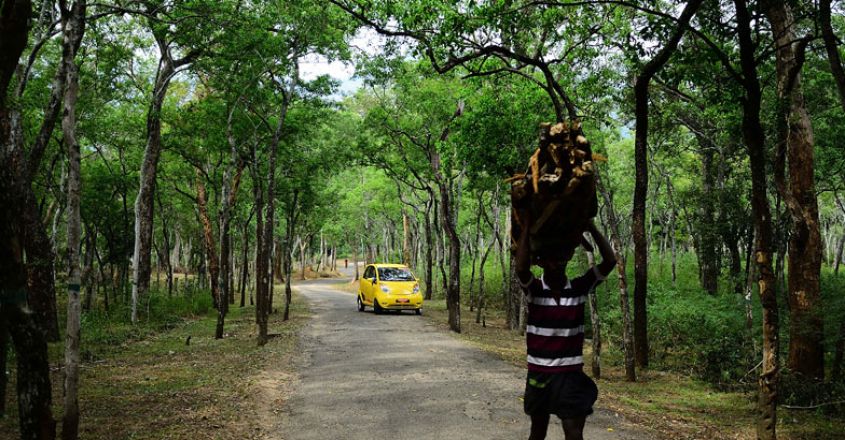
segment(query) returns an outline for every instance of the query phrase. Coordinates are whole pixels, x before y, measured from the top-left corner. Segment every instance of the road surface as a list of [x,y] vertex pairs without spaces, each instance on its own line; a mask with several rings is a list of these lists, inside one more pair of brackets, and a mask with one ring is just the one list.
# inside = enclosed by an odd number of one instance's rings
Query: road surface
[[[528,437],[529,420],[522,410],[525,371],[471,346],[443,332],[423,318],[411,313],[375,315],[369,309],[363,313],[356,311],[354,295],[330,287],[339,280],[316,280],[297,284],[297,288],[311,305],[313,317],[301,332],[301,353],[295,362],[297,376],[292,385],[291,396],[284,408],[278,434],[284,439],[295,440],[339,439],[358,440],[388,439],[392,440],[447,439],[464,440],[519,439]],[[648,437],[622,427],[622,419],[598,408],[596,413],[588,419],[585,439],[635,439]],[[563,433],[558,420],[554,416],[547,439],[563,439]]]

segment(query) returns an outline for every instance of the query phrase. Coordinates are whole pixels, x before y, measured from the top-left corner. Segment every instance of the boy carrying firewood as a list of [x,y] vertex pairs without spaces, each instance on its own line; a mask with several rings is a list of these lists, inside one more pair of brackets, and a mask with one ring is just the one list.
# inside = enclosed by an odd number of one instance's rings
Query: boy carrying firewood
[[[529,160],[527,172],[510,177],[513,221],[512,239],[516,273],[522,285],[527,303],[527,319],[526,336],[528,369],[524,402],[524,410],[531,418],[531,432],[529,440],[545,439],[551,413],[561,418],[566,440],[582,440],[585,421],[597,397],[597,388],[594,382],[583,373],[584,308],[590,291],[608,275],[616,264],[615,255],[607,240],[596,228],[592,220],[598,212],[594,161],[605,161],[604,157],[594,153],[582,130],[580,121],[574,120],[552,124],[540,124],[538,148]],[[592,251],[584,236],[585,231],[590,234],[598,246],[603,261],[579,277],[569,280],[566,274],[567,264],[580,244]],[[540,279],[535,278],[530,270],[532,262],[544,269]]]
[[[611,272],[616,262],[614,253],[606,238],[599,232],[592,221],[587,221],[587,229],[598,246],[602,259],[601,263],[588,269],[586,273],[569,281],[566,275],[566,267],[574,252],[574,248],[560,248],[555,251],[546,250],[532,258],[529,238],[532,220],[530,210],[520,212],[523,226],[517,244],[515,256],[516,271],[525,293],[528,306],[526,334],[528,370],[524,400],[524,410],[531,418],[531,430],[529,440],[545,440],[551,413],[559,417],[567,440],[582,440],[586,417],[593,412],[592,406],[597,398],[597,386],[583,371],[584,309],[589,292]],[[544,270],[540,279],[534,277],[530,269],[532,259]]]

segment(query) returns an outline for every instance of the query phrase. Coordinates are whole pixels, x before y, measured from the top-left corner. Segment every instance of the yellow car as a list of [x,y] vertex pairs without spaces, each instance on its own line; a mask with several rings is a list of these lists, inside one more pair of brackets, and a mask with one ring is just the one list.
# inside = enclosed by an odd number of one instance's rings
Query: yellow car
[[372,307],[377,315],[385,310],[413,310],[419,315],[422,309],[423,300],[418,281],[407,266],[398,264],[372,264],[367,266],[360,281],[357,302],[358,310],[363,312],[366,306]]

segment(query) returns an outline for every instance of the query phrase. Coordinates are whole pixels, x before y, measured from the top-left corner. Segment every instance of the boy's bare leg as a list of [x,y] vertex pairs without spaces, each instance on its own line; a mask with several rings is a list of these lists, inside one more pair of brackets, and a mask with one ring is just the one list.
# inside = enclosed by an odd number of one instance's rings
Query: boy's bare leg
[[581,418],[572,418],[562,419],[562,424],[565,435],[565,440],[583,440],[583,431],[585,424],[586,416]]
[[543,440],[546,438],[547,430],[550,418],[550,414],[544,414],[540,415],[531,415],[531,430],[529,440]]

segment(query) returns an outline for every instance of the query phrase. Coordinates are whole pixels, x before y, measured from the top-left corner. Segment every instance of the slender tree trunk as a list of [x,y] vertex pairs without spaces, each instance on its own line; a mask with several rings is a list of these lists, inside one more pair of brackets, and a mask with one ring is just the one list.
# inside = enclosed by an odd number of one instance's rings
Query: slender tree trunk
[[246,287],[248,280],[248,270],[249,262],[248,258],[249,250],[249,240],[248,229],[249,221],[245,221],[242,235],[243,245],[242,256],[241,260],[242,268],[240,279],[240,306],[241,308],[245,307]]
[[257,342],[259,346],[266,344],[266,320],[262,321],[262,318],[266,318],[261,311],[268,287],[267,273],[268,271],[268,260],[265,253],[265,247],[264,226],[263,218],[264,212],[263,189],[261,183],[261,176],[256,159],[256,152],[253,150],[253,178],[255,206],[256,226],[255,264],[254,268],[255,288],[256,323],[258,331]]
[[597,187],[605,202],[607,217],[611,234],[611,242],[615,251],[617,263],[616,267],[620,294],[620,305],[622,320],[624,362],[627,381],[636,382],[636,369],[634,343],[634,331],[630,316],[628,288],[626,273],[626,259],[623,245],[619,230],[619,225],[613,205],[612,195],[602,182],[597,173]]
[[777,42],[776,61],[779,100],[782,111],[780,123],[785,130],[786,153],[788,159],[789,187],[784,195],[792,220],[792,225],[788,249],[789,264],[788,299],[790,314],[790,329],[789,352],[787,363],[790,370],[820,381],[824,378],[824,362],[822,304],[819,281],[822,255],[822,244],[819,223],[819,216],[814,177],[814,143],[812,126],[804,101],[800,70],[803,63],[804,49],[795,45],[794,18],[789,4],[769,0],[765,2],[764,7]]
[[[9,347],[9,336],[5,322],[0,322],[0,419],[6,416],[6,400],[8,380],[7,371],[7,367]],[[2,306],[0,306],[0,312],[2,312]]]
[[131,320],[134,324],[138,320],[137,309],[139,299],[148,293],[151,270],[150,262],[154,212],[153,199],[156,189],[157,166],[161,152],[161,112],[165,96],[175,70],[167,49],[159,42],[162,52],[154,86],[152,100],[147,115],[147,133],[146,146],[139,175],[140,185],[134,208],[135,212],[135,223],[134,232],[135,242],[132,262],[133,272],[131,303]]
[[[197,189],[197,202],[199,215],[203,228],[203,235],[208,263],[211,290],[214,306],[218,311],[224,307],[221,298],[218,281],[220,267],[216,247],[216,241],[214,237],[214,232],[207,207],[207,197],[206,188],[197,169],[196,183]],[[223,337],[221,331],[221,335],[218,339]]]
[[402,250],[403,264],[410,266],[411,264],[411,255],[410,236],[410,232],[409,219],[407,213],[403,212],[403,237]]
[[67,323],[65,349],[64,412],[62,427],[62,439],[67,440],[74,440],[78,438],[79,419],[78,391],[80,358],[81,314],[80,292],[81,284],[80,249],[81,245],[81,220],[80,207],[81,185],[81,167],[80,146],[76,137],[76,106],[79,89],[79,71],[74,59],[85,28],[86,0],[77,0],[71,10],[62,10],[63,31],[65,42],[73,48],[73,53],[62,58],[67,75],[62,126],[64,143],[67,148],[69,165],[67,191],[67,246],[68,274]]
[[299,76],[298,62],[294,60],[295,68],[288,90],[283,90],[283,100],[278,118],[278,122],[271,141],[268,165],[266,215],[264,225],[262,254],[265,261],[265,269],[257,271],[257,276],[264,279],[263,283],[267,288],[258,292],[263,297],[259,297],[256,309],[256,318],[259,328],[258,345],[266,344],[268,337],[267,323],[271,305],[270,300],[270,289],[274,288],[272,279],[267,279],[273,243],[273,233],[275,222],[274,218],[275,210],[275,180],[277,151],[285,125],[285,121],[288,110]]
[[425,300],[432,300],[434,282],[433,277],[433,252],[434,240],[432,230],[431,218],[434,201],[434,197],[429,189],[429,199],[426,204],[425,221],[424,227],[426,244],[425,267],[425,275],[426,283],[424,297]]
[[[231,212],[235,204],[244,165],[243,161],[239,157],[232,129],[232,120],[236,106],[232,105],[228,114],[226,130],[227,140],[230,150],[230,157],[229,164],[225,169],[222,177],[221,194],[221,207],[219,213],[220,251],[220,269],[218,290],[220,297],[215,335],[216,339],[222,339],[224,331],[225,319],[230,303],[233,303],[234,296],[231,287],[230,279],[232,272],[232,259],[230,225],[231,219]],[[232,178],[233,169],[235,174]]]
[[819,0],[819,21],[825,48],[831,68],[831,72],[836,83],[842,108],[845,110],[845,69],[843,69],[842,61],[839,52],[838,41],[831,25],[831,0]]
[[714,152],[712,148],[704,148],[701,153],[702,163],[702,190],[703,194],[702,205],[699,210],[701,220],[699,246],[700,283],[703,289],[711,295],[715,295],[718,290],[718,279],[720,270],[718,250],[719,242],[716,231],[717,223],[714,216],[714,202],[716,198],[713,194],[715,187]]
[[457,233],[455,222],[456,222],[456,213],[452,213],[454,208],[451,204],[451,199],[448,188],[445,182],[440,182],[440,205],[442,226],[449,242],[449,279],[446,294],[447,306],[449,313],[449,321],[450,329],[457,333],[461,333],[460,306],[460,239]]
[[777,388],[779,376],[778,310],[777,299],[774,288],[774,274],[772,268],[772,224],[767,194],[765,133],[760,120],[760,109],[762,97],[757,71],[755,55],[755,45],[752,39],[752,19],[745,0],[734,0],[737,13],[737,30],[745,95],[742,100],[743,119],[742,124],[743,139],[748,149],[752,180],[752,208],[755,225],[755,260],[757,267],[759,293],[763,311],[763,361],[759,379],[757,437],[762,440],[776,440],[777,409]]
[[293,194],[292,202],[289,208],[286,225],[284,255],[285,287],[285,305],[283,319],[286,322],[289,318],[289,314],[292,297],[291,281],[292,265],[292,245],[296,221],[296,212],[299,193],[295,190]]
[[[596,379],[601,379],[601,352],[602,348],[600,324],[600,318],[598,312],[598,304],[595,289],[591,289],[589,293],[589,304],[591,320],[592,334],[592,356],[591,369],[593,377]],[[592,252],[587,252],[588,263],[591,267],[595,265],[594,257]]]
[[[835,354],[832,366],[831,378],[835,382],[842,380],[843,362],[843,357],[845,357],[845,318],[840,318],[840,327],[835,349]],[[0,365],[4,365],[1,362]]]
[[668,61],[687,29],[688,24],[704,0],[689,0],[679,18],[677,26],[668,40],[652,60],[647,62],[635,80],[634,85],[635,107],[635,166],[636,170],[632,220],[632,229],[635,258],[634,321],[634,342],[637,363],[642,367],[647,367],[649,363],[649,351],[647,331],[647,314],[648,242],[645,230],[646,200],[648,189],[648,162],[649,86],[651,79]]

